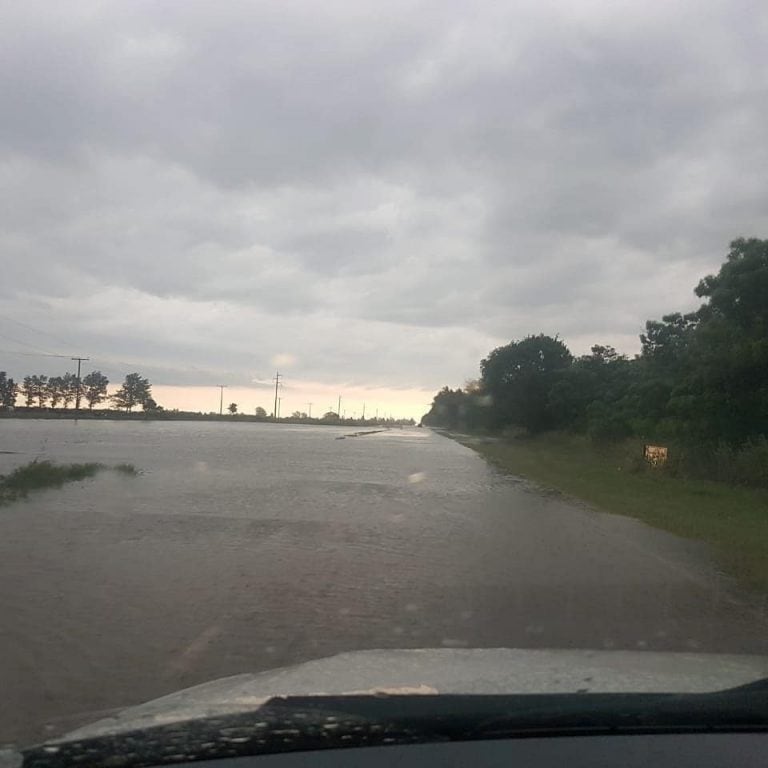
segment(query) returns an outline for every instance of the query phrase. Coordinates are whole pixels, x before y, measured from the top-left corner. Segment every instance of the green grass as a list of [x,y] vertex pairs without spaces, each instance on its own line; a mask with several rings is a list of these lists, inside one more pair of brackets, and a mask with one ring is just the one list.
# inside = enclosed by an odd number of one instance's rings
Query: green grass
[[99,463],[92,462],[88,463],[56,464],[49,460],[40,461],[36,460],[19,467],[6,476],[0,476],[0,504],[7,503],[27,496],[31,491],[49,488],[58,488],[69,482],[79,481],[92,477],[100,471],[112,469],[124,474],[134,475],[138,474],[132,464],[122,464],[112,467]]
[[719,483],[673,478],[661,471],[645,467],[641,455],[641,444],[631,443],[598,449],[585,438],[567,435],[546,435],[541,437],[492,441],[458,434],[456,439],[475,450],[501,469],[580,499],[604,511],[634,517],[654,526],[684,537],[708,543],[724,569],[738,578],[748,587],[768,593],[768,491],[729,486]]

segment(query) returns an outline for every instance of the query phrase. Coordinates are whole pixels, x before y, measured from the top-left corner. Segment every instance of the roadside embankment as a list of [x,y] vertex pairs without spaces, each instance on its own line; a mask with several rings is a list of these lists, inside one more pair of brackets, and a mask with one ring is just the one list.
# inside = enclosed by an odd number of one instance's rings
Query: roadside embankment
[[447,433],[451,437],[476,451],[505,472],[523,477],[584,501],[604,511],[637,518],[651,525],[684,537],[703,541],[710,545],[722,568],[736,577],[746,586],[768,594],[768,492],[706,481],[677,478],[644,465],[640,444],[631,443],[602,447],[595,446],[588,439],[573,435],[551,434],[530,438],[498,439]]

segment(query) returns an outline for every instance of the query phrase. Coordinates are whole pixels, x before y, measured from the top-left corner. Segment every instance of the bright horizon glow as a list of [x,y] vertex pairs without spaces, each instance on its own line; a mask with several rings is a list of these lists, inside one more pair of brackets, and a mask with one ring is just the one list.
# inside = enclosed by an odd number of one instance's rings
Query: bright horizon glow
[[[412,418],[418,421],[428,411],[435,393],[417,389],[407,389],[371,388],[340,385],[336,387],[316,382],[292,381],[280,389],[280,417],[286,417],[296,411],[309,413],[309,403],[312,403],[312,416],[318,418],[330,410],[335,411],[341,394],[341,412],[348,418],[360,418],[364,407],[366,418],[390,416],[397,419]],[[173,409],[219,413],[220,392],[218,387],[156,385],[151,388],[154,399],[167,410]],[[238,412],[252,415],[257,407],[262,407],[271,415],[274,405],[274,388],[233,386],[224,388],[223,409],[226,414],[229,403],[235,402],[238,406]],[[110,386],[110,392],[117,388]]]
[[[280,390],[280,417],[288,417],[295,411],[310,413],[309,403],[312,403],[311,414],[313,418],[321,418],[328,410],[336,411],[340,394],[342,416],[349,418],[361,418],[364,406],[366,418],[387,417],[398,419],[412,418],[418,422],[429,409],[435,393],[417,389],[403,389],[373,388],[345,386],[335,387],[314,382],[293,382]],[[189,386],[151,385],[153,399],[166,410],[192,411],[206,414],[219,412],[220,392],[218,386]],[[223,413],[228,413],[228,405],[233,402],[238,405],[238,413],[253,415],[259,405],[271,416],[274,406],[274,388],[226,386],[224,390]],[[118,384],[110,383],[108,390],[110,397],[120,388]],[[16,402],[20,407],[25,403],[20,393]],[[110,406],[107,401],[96,407],[101,408]],[[87,409],[87,403],[83,401],[82,408]]]

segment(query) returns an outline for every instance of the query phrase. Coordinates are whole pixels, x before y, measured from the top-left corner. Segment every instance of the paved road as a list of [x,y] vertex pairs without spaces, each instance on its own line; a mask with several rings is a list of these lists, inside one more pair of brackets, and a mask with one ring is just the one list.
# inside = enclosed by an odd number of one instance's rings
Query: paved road
[[499,474],[469,449],[422,429],[336,440],[344,432],[245,425],[91,425],[82,430],[46,422],[3,435],[0,450],[19,450],[3,460],[19,464],[42,450],[55,458],[133,461],[146,470],[138,479],[108,475],[0,509],[0,691],[0,740],[31,740],[95,718],[101,713],[223,675],[260,670],[347,650],[404,647],[510,647],[659,649],[768,653],[768,618],[713,569],[703,548],[625,518],[597,513]]

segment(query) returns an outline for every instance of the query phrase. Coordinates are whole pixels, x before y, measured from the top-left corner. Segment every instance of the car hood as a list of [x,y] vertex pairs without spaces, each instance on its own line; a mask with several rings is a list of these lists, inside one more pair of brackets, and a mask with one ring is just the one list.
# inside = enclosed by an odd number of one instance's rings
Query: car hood
[[284,668],[217,679],[133,707],[67,734],[62,741],[108,735],[170,723],[254,710],[270,698],[283,696],[365,694],[536,694],[563,693],[703,693],[727,689],[768,677],[768,656],[613,651],[492,649],[420,649],[416,650],[374,650],[345,653]]

